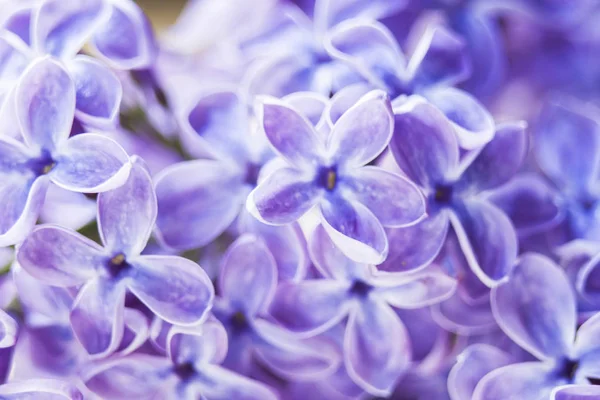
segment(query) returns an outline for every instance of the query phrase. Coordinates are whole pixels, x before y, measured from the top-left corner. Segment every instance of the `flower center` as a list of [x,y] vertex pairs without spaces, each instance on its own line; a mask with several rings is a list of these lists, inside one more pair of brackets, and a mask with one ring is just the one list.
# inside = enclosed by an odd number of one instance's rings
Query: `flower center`
[[324,188],[329,191],[333,191],[337,184],[338,180],[338,176],[336,167],[332,166],[330,167],[322,167],[319,171],[317,175],[317,181],[318,185]]
[[563,376],[570,380],[568,381],[573,381],[579,365],[578,361],[571,360],[569,359],[565,359],[562,365],[561,374]]
[[124,272],[130,268],[130,265],[127,263],[125,255],[121,253],[118,253],[109,260],[107,264],[107,269],[110,276],[114,278],[118,278],[122,276]]
[[451,185],[440,184],[435,186],[435,190],[433,196],[434,202],[441,204],[447,204],[451,202],[453,194],[453,189]]
[[190,362],[185,362],[187,363],[180,364],[176,366],[175,365],[174,372],[181,380],[185,381],[189,379],[196,374],[196,371],[194,365]]
[[372,290],[372,286],[363,281],[359,280],[355,280],[357,281],[354,281],[352,286],[350,289],[350,293],[355,296],[360,297],[364,297]]
[[253,163],[248,163],[246,166],[246,170],[245,183],[254,187],[255,186],[257,185],[258,178],[260,170],[260,166]]
[[52,157],[49,151],[43,150],[41,154],[38,158],[32,159],[28,162],[30,170],[34,172],[38,176],[45,175],[53,170],[57,163]]
[[231,315],[230,320],[230,324],[232,329],[235,334],[239,334],[244,332],[248,330],[249,326],[248,320],[245,314],[241,311],[238,311]]

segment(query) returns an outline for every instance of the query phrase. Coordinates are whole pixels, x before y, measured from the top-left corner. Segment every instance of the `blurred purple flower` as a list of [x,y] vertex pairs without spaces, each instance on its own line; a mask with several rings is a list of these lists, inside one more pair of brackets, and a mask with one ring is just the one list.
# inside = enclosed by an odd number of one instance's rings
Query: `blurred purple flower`
[[81,392],[75,387],[62,381],[46,379],[34,379],[8,383],[0,386],[0,395],[2,399],[11,400],[17,400],[29,398],[33,398],[43,400],[83,400],[84,398]]
[[77,233],[56,226],[46,225],[35,228],[18,249],[17,258],[25,270],[35,277],[51,285],[67,287],[82,285],[71,311],[70,320],[76,336],[90,354],[99,356],[113,353],[121,342],[123,334],[123,314],[125,292],[130,291],[152,311],[168,322],[183,324],[194,324],[202,320],[211,307],[214,294],[212,284],[206,274],[197,264],[178,256],[162,256],[140,255],[150,236],[156,219],[157,207],[151,179],[142,161],[134,157],[132,170],[126,183],[117,189],[98,195],[98,226],[104,248]]

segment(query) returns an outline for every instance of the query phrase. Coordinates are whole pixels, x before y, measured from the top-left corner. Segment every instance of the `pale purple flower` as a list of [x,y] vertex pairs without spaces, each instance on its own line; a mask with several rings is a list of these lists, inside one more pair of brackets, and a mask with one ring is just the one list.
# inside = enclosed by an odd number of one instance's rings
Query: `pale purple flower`
[[70,384],[58,380],[44,379],[33,379],[29,380],[8,383],[0,386],[0,398],[8,400],[34,399],[45,400],[84,400],[83,394],[77,388]]
[[17,331],[18,327],[16,321],[9,315],[0,308],[0,348],[4,348],[12,346],[16,342]]
[[98,227],[104,248],[77,233],[57,226],[43,225],[38,227],[26,238],[17,251],[17,258],[21,266],[32,275],[48,284],[66,287],[82,285],[69,316],[76,337],[91,355],[104,355],[112,353],[120,343],[123,335],[123,316],[125,295],[127,291],[131,292],[151,310],[168,322],[188,325],[197,323],[203,319],[211,306],[214,294],[212,284],[204,271],[195,263],[177,256],[140,255],[150,237],[156,218],[156,199],[151,179],[142,161],[136,157],[133,162],[133,168],[126,183],[117,189],[102,193],[98,197]]
[[120,186],[127,178],[131,166],[128,156],[116,142],[99,134],[86,133],[69,138],[75,107],[75,91],[74,84],[67,72],[59,63],[49,58],[42,58],[30,65],[21,78],[15,92],[16,117],[10,118],[19,128],[24,140],[24,144],[9,137],[0,137],[0,173],[2,180],[0,187],[0,198],[4,205],[0,218],[0,244],[5,245],[17,243],[28,233],[38,218],[48,186],[51,182],[65,189],[78,192],[101,192]]
[[383,226],[405,226],[413,224],[424,216],[424,200],[416,186],[404,177],[373,166],[366,166],[388,146],[393,130],[393,117],[388,97],[382,91],[373,91],[364,96],[337,121],[325,141],[310,122],[289,105],[273,98],[264,98],[260,112],[262,124],[270,144],[287,164],[271,173],[249,194],[246,207],[258,219],[271,225],[284,225],[296,221],[316,206],[326,229],[334,242],[346,255],[358,261],[376,264],[384,260],[389,250],[387,239]]
[[326,331],[348,317],[343,344],[346,369],[354,382],[366,391],[375,395],[386,395],[390,393],[398,379],[407,369],[411,359],[411,347],[406,328],[392,308],[419,308],[434,304],[450,296],[455,288],[455,281],[434,268],[418,274],[388,274],[378,277],[373,266],[356,263],[345,257],[332,242],[323,226],[318,226],[312,236],[309,247],[313,261],[322,275],[322,279],[305,280],[299,283],[282,283],[278,286],[271,310],[274,317],[288,329],[310,337]]

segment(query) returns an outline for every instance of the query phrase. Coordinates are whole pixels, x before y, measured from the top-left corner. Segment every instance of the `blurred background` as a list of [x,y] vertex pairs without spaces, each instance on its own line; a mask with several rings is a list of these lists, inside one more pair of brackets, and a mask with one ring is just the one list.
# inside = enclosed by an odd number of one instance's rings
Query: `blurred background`
[[136,0],[137,3],[145,10],[152,22],[155,28],[159,31],[165,28],[174,22],[186,3],[186,0]]

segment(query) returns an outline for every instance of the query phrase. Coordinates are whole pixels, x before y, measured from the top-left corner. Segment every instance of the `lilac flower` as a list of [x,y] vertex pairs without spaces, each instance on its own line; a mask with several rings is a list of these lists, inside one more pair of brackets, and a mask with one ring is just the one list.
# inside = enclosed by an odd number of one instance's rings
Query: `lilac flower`
[[112,189],[122,184],[127,177],[131,166],[126,153],[117,143],[101,135],[88,133],[68,138],[72,122],[75,105],[75,95],[74,84],[65,70],[55,61],[49,58],[42,58],[31,65],[24,73],[15,92],[16,110],[16,120],[24,139],[24,144],[8,137],[0,137],[0,152],[2,156],[0,171],[3,181],[0,187],[0,197],[5,205],[0,217],[0,245],[15,244],[24,237],[35,223],[43,203],[46,191],[50,182],[68,190],[79,192],[98,192]]
[[225,369],[219,365],[227,354],[227,338],[225,330],[217,321],[210,319],[202,327],[172,327],[169,333],[168,342],[169,358],[164,358],[140,354],[109,360],[88,371],[87,385],[96,393],[107,399],[135,398],[146,398],[160,394],[167,398],[205,398],[209,400],[227,400],[232,399],[255,400],[273,400],[277,398],[267,386]]
[[89,353],[95,355],[104,355],[112,353],[120,343],[123,335],[123,320],[124,298],[127,291],[132,293],[157,315],[169,322],[181,324],[195,324],[203,319],[211,306],[214,293],[210,280],[198,265],[184,258],[173,256],[140,255],[150,236],[156,217],[156,199],[151,179],[142,161],[134,157],[132,172],[126,183],[119,188],[98,195],[98,226],[104,248],[76,233],[57,226],[45,225],[35,228],[18,249],[17,258],[25,270],[35,277],[51,285],[67,287],[82,285],[71,311],[70,319],[75,335]]
[[0,308],[0,348],[4,348],[12,346],[16,342],[17,328],[17,324],[15,320],[9,315]]
[[598,398],[600,395],[600,388],[596,386],[570,385],[567,385],[554,389],[551,395],[554,400],[592,400]]
[[307,280],[299,283],[282,283],[278,286],[271,312],[276,319],[289,329],[310,336],[323,332],[348,317],[344,338],[344,358],[347,371],[354,382],[366,391],[375,395],[388,395],[398,379],[406,370],[410,361],[410,345],[405,327],[392,308],[419,308],[441,301],[451,295],[455,287],[454,280],[439,272],[434,270],[415,275],[392,275],[376,276],[372,266],[356,263],[348,259],[336,248],[323,226],[318,226],[313,234],[310,244],[311,257],[324,279]]
[[275,99],[264,99],[261,112],[263,128],[274,150],[289,164],[268,175],[248,197],[247,208],[254,216],[268,224],[281,225],[296,221],[317,205],[325,228],[334,242],[346,255],[358,261],[376,264],[384,260],[388,252],[388,242],[382,226],[404,226],[413,224],[423,217],[424,201],[417,188],[407,179],[379,168],[366,165],[385,149],[391,137],[393,126],[391,108],[386,95],[380,91],[373,91],[365,96],[342,116],[333,127],[325,143],[309,122],[286,104]]
[[9,383],[0,386],[0,395],[2,399],[11,400],[17,400],[29,398],[33,398],[43,400],[83,400],[83,395],[77,388],[69,384],[57,380],[43,379],[34,379],[30,380]]
[[[506,275],[512,266],[517,253],[517,241],[513,226],[505,214],[486,199],[485,192],[500,186],[509,180],[519,168],[526,154],[527,142],[523,125],[518,123],[499,125],[493,140],[478,152],[459,161],[459,149],[454,126],[434,107],[421,99],[415,97],[395,109],[395,131],[390,147],[393,155],[401,169],[422,188],[428,200],[428,217],[420,223],[398,233],[398,255],[394,258],[410,263],[428,259],[428,255],[435,256],[446,239],[448,227],[451,223],[470,267],[477,277],[486,285],[492,286]],[[400,266],[382,265],[383,269],[393,271]],[[423,254],[417,250],[428,252]]]
[[561,269],[550,260],[542,256],[534,254],[525,254],[519,260],[508,281],[504,282],[492,290],[492,305],[495,316],[502,330],[518,344],[541,361],[511,364],[494,370],[483,377],[474,390],[473,400],[488,400],[512,398],[547,399],[553,389],[558,386],[572,383],[579,384],[586,384],[599,377],[598,362],[598,330],[600,326],[600,315],[593,316],[576,330],[577,320],[575,297],[567,277]]
[[229,352],[222,365],[238,372],[248,375],[255,357],[268,366],[276,373],[291,377],[296,380],[305,377],[328,376],[339,365],[339,356],[336,351],[321,340],[302,341],[292,335],[286,330],[270,322],[266,314],[270,307],[277,285],[277,266],[274,258],[263,241],[254,236],[247,234],[242,236],[232,244],[223,258],[219,280],[219,296],[215,301],[214,314],[223,324],[228,331],[229,343]]
[[460,146],[466,149],[477,149],[492,139],[494,132],[493,119],[486,109],[473,97],[461,90],[451,87],[469,75],[470,68],[463,41],[451,32],[441,27],[431,27],[422,37],[408,63],[391,33],[382,25],[374,21],[362,20],[348,20],[336,27],[328,39],[327,48],[332,57],[344,61],[365,78],[370,84],[387,91],[392,99],[394,105],[402,103],[407,95],[419,94],[444,112],[454,125]]

